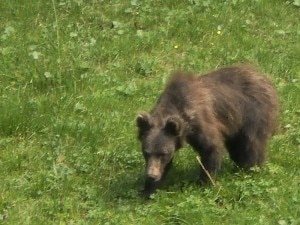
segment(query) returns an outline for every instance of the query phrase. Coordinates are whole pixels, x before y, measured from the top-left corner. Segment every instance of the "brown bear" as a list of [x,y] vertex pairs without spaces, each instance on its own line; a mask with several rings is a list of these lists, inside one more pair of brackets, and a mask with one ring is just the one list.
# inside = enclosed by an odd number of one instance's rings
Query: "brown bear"
[[220,167],[223,151],[226,147],[231,159],[241,168],[248,169],[256,165],[260,166],[265,159],[267,139],[272,135],[275,129],[278,116],[279,106],[278,94],[271,82],[253,67],[245,65],[222,68],[200,76],[180,72],[174,73],[159,98],[155,106],[150,113],[140,113],[136,119],[138,130],[138,137],[142,145],[142,152],[146,162],[146,178],[143,192],[147,197],[154,192],[170,168],[174,154],[186,141],[200,155],[202,163],[207,173],[200,167],[200,179],[206,183],[208,179],[207,171],[211,176],[215,176]]

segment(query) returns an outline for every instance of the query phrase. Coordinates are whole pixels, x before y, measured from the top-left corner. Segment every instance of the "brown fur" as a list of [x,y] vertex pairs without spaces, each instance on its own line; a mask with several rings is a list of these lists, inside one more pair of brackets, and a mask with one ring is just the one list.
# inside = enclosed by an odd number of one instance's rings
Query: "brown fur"
[[[277,92],[269,80],[255,69],[248,66],[233,66],[214,71],[201,76],[196,76],[192,74],[180,73],[174,73],[150,114],[144,112],[138,116],[137,123],[139,138],[142,144],[142,149],[146,162],[146,179],[144,193],[148,195],[154,192],[172,164],[172,159],[176,151],[186,142],[201,156],[201,160],[205,168],[211,175],[215,175],[220,167],[224,147],[228,150],[230,157],[239,167],[247,169],[256,165],[260,166],[264,162],[266,149],[267,139],[273,134],[277,121],[279,105]],[[200,176],[203,182],[208,179],[205,174],[201,169]]]

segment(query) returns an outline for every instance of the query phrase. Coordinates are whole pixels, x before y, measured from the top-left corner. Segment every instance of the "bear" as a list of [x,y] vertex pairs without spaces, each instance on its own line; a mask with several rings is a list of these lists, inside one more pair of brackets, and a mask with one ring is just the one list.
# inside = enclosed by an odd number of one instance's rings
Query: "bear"
[[142,192],[148,198],[160,185],[171,167],[174,154],[187,142],[199,155],[204,168],[200,167],[199,176],[201,183],[207,183],[209,176],[215,177],[221,165],[222,157],[226,149],[231,160],[239,167],[246,170],[256,166],[261,166],[265,160],[267,140],[273,135],[277,126],[279,111],[279,96],[274,86],[268,78],[252,65],[236,65],[226,67],[200,75],[187,72],[173,72],[164,90],[158,99],[153,109],[149,112],[142,112],[137,115],[136,122],[142,152],[145,160],[146,174],[144,188]]

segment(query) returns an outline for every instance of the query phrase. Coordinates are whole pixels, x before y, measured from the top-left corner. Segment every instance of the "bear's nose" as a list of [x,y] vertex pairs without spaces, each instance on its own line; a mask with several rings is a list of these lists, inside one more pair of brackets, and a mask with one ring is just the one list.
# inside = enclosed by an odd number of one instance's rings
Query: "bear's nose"
[[154,181],[156,181],[160,180],[161,176],[159,169],[155,167],[150,167],[147,172],[147,179]]
[[147,180],[151,182],[158,181],[159,180],[159,176],[154,174],[147,174]]
[[147,178],[154,180],[152,181],[157,181],[161,179],[161,161],[156,158],[152,157],[153,158],[150,158],[147,164],[146,174]]

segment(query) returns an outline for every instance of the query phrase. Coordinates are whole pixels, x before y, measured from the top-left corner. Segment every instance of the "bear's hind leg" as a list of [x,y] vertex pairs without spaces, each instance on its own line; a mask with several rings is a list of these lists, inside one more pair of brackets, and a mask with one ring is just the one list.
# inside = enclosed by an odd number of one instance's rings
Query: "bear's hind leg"
[[263,138],[252,138],[252,141],[250,138],[243,134],[239,134],[234,137],[228,138],[225,143],[231,159],[236,163],[236,165],[244,169],[249,169],[254,166],[256,165],[260,166],[264,161],[265,157],[265,139]]

